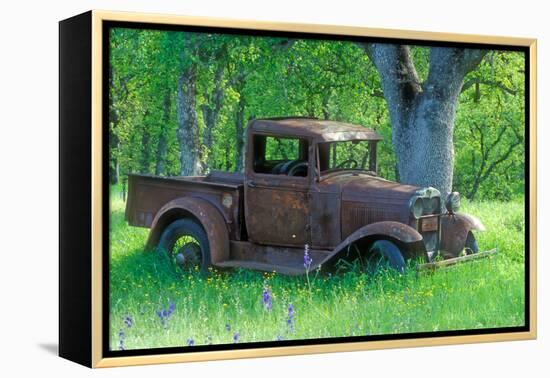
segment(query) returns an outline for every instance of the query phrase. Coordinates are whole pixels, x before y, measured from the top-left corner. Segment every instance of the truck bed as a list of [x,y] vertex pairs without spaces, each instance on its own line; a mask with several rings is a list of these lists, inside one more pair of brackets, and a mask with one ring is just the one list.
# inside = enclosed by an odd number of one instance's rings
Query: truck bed
[[150,228],[157,213],[162,207],[172,200],[183,197],[194,197],[206,200],[216,207],[224,217],[229,226],[231,239],[240,240],[241,229],[240,225],[243,209],[243,186],[244,178],[242,174],[221,172],[216,171],[206,176],[187,176],[165,177],[151,175],[133,174],[128,175],[128,196],[125,215],[129,225]]

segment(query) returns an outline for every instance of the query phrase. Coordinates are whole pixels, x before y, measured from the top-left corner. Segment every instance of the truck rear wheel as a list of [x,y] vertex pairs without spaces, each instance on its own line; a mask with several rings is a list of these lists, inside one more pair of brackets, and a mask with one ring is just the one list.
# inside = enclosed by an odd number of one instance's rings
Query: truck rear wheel
[[176,220],[166,227],[161,236],[158,244],[158,248],[161,253],[166,253],[174,265],[186,271],[198,269],[204,274],[207,274],[211,263],[208,238],[206,233],[200,224],[193,220],[188,218]]
[[367,258],[366,270],[371,274],[375,274],[381,271],[391,269],[403,274],[406,266],[404,258],[398,246],[392,242],[387,240],[378,240],[371,245]]

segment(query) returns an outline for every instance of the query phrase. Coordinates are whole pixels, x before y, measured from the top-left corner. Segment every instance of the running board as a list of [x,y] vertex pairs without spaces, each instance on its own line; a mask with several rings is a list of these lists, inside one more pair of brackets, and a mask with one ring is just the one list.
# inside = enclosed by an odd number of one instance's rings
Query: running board
[[497,248],[490,250],[469,255],[433,262],[422,264],[417,265],[417,272],[422,273],[428,271],[433,271],[437,269],[447,267],[461,263],[471,261],[489,257],[498,253]]

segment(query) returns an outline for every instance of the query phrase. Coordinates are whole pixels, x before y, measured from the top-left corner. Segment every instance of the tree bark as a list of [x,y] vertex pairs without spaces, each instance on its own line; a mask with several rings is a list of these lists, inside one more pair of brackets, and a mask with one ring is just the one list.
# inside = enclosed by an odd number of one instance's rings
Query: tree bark
[[165,174],[165,163],[167,151],[167,130],[169,129],[170,117],[172,102],[172,98],[171,90],[169,89],[165,91],[163,106],[163,116],[161,128],[158,142],[156,163],[155,174],[160,175]]
[[368,44],[362,45],[379,72],[385,99],[387,103],[392,127],[392,141],[397,160],[400,181],[407,184],[436,187],[444,195],[452,190],[453,164],[454,159],[453,140],[454,121],[458,99],[463,83],[465,75],[477,66],[485,54],[485,51],[468,49],[431,47],[428,79],[421,84],[408,46],[388,44]]
[[[119,182],[120,172],[120,163],[118,157],[119,152],[120,144],[118,136],[113,130],[118,126],[118,118],[115,119],[116,116],[111,116],[111,120],[112,124],[109,129],[109,137],[110,157],[111,161],[109,165],[109,178],[110,184],[116,184]],[[113,114],[117,113],[116,111],[111,113]]]
[[200,159],[200,149],[199,130],[196,111],[196,64],[193,62],[187,62],[186,67],[183,69],[178,82],[177,97],[177,115],[178,123],[177,136],[180,148],[180,164],[181,162],[180,174],[186,176],[201,175],[202,169]]
[[245,138],[245,132],[244,134],[245,126],[245,103],[244,94],[240,93],[239,101],[238,101],[236,113],[235,143],[235,172],[244,172]]
[[[213,131],[216,127],[223,104],[223,100],[225,92],[223,85],[223,75],[225,70],[225,66],[224,62],[217,62],[217,66],[214,78],[214,88],[211,94],[204,97],[207,99],[207,104],[202,105],[201,109],[203,114],[203,118],[205,123],[203,142],[204,145],[210,152],[213,145]],[[209,166],[211,162],[211,154],[209,154],[208,164]]]
[[150,134],[148,125],[146,121],[147,114],[142,121],[141,149],[140,170],[141,173],[146,174],[150,173],[149,168],[150,170],[151,156],[151,151]]
[[118,109],[116,108],[117,104],[117,99],[115,85],[115,72],[112,66],[110,66],[109,71],[110,88],[109,105],[109,116],[110,120],[109,131],[109,143],[110,151],[109,156],[110,160],[109,169],[109,178],[110,184],[117,184],[119,181],[119,161],[118,156],[120,144],[117,130],[120,118]]

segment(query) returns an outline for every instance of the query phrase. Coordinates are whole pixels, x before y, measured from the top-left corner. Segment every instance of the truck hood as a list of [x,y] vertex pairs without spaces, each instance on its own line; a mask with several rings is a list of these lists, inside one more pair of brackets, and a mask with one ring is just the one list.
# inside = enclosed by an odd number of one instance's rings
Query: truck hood
[[396,182],[389,181],[379,177],[360,173],[352,173],[342,172],[342,173],[329,176],[325,178],[321,181],[321,185],[334,185],[339,187],[341,192],[342,201],[348,201],[368,203],[375,205],[382,203],[386,205],[396,205],[407,204],[412,197],[421,188],[414,186],[401,184]]
[[419,187],[401,184],[363,173],[349,172],[339,172],[324,178],[320,184],[338,188],[341,195],[341,230],[343,239],[348,236],[359,228],[372,223],[387,221],[395,221],[409,225],[411,213],[410,207],[411,199],[421,191]]

